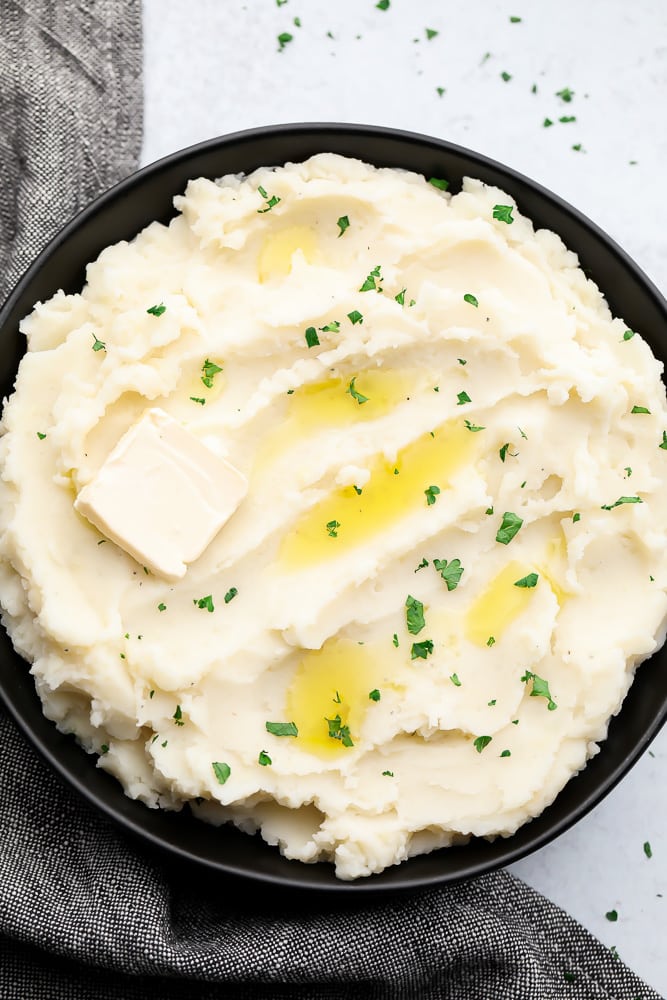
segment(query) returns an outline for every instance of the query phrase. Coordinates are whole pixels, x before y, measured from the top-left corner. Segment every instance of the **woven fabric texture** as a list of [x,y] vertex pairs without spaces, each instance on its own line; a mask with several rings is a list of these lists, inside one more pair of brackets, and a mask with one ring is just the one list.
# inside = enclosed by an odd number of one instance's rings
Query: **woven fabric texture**
[[0,0],[0,164],[2,168],[3,196],[0,200],[0,303],[30,262],[62,225],[81,208],[136,167],[142,131],[141,54],[141,8],[139,0]]
[[[298,895],[209,876],[146,852],[62,784],[0,709],[0,1000],[143,1000],[147,996],[163,998],[364,998],[495,1000],[561,999],[660,1000],[618,959],[561,910],[503,871],[453,888],[439,888],[369,900]],[[0,300],[49,238],[86,202],[136,167],[141,135],[141,9],[133,0],[0,0],[0,153],[5,196],[0,200]]]

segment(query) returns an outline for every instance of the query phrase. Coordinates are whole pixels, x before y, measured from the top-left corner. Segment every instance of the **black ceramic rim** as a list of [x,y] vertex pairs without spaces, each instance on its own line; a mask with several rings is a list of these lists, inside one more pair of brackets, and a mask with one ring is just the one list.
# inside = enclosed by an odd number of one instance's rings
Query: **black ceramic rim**
[[[179,151],[137,172],[90,204],[52,240],[19,282],[0,311],[0,388],[8,395],[24,346],[17,326],[38,300],[47,299],[61,287],[68,293],[82,288],[86,266],[107,244],[132,237],[153,219],[165,221],[174,215],[171,200],[191,177],[250,172],[257,167],[301,160],[317,152],[338,152],[381,166],[400,167],[449,180],[452,192],[459,189],[463,175],[475,177],[507,191],[536,226],[553,229],[578,256],[585,272],[600,286],[613,312],[642,334],[660,360],[667,360],[667,303],[650,281],[617,244],[573,207],[523,175],[478,153],[438,139],[403,131],[360,125],[308,123],[272,126],[231,134]],[[546,810],[511,836],[490,841],[478,840],[413,858],[373,876],[350,883],[337,881],[331,865],[287,861],[273,848],[230,827],[214,828],[194,819],[186,809],[179,814],[152,810],[126,797],[117,781],[95,766],[95,760],[44,717],[27,664],[14,651],[5,631],[0,629],[0,694],[19,727],[67,784],[145,846],[168,852],[172,861],[193,862],[204,876],[214,872],[245,877],[265,885],[353,894],[401,890],[471,879],[515,861],[550,842],[593,808],[631,768],[667,720],[667,651],[660,650],[640,667],[619,715],[611,720],[608,737],[586,768],[570,781]]]

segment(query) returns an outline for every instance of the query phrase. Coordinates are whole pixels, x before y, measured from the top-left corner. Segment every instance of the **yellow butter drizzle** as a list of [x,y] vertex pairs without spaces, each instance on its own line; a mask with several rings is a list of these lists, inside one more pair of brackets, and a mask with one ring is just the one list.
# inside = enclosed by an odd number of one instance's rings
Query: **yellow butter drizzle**
[[[478,645],[486,645],[491,635],[497,642],[510,625],[529,608],[540,584],[549,585],[561,608],[570,595],[560,582],[562,578],[565,559],[564,542],[562,538],[550,542],[547,547],[547,555],[543,563],[533,566],[513,560],[496,575],[467,611],[464,628],[466,639]],[[516,587],[516,582],[532,572],[538,572],[538,582],[535,588]]]
[[274,278],[286,277],[292,271],[293,255],[300,249],[308,263],[313,263],[317,250],[317,242],[313,230],[306,226],[291,226],[273,233],[264,240],[258,256],[257,271],[260,283],[264,283]]
[[201,379],[205,374],[203,367],[205,362],[200,363],[196,369],[189,368],[186,377],[178,388],[178,395],[191,400],[196,399],[205,399],[205,405],[212,402],[221,396],[226,386],[226,382],[224,370],[224,362],[216,357],[205,358],[223,370],[210,376],[211,386],[207,386]]
[[[469,460],[475,447],[474,436],[461,423],[450,422],[420,437],[399,451],[395,462],[389,462],[382,456],[375,457],[370,464],[370,479],[358,494],[353,485],[337,489],[302,516],[285,537],[279,553],[279,560],[286,568],[296,569],[333,559],[388,530],[405,516],[423,508],[423,517],[428,519],[429,511],[425,490],[435,485],[443,494],[448,487],[450,476]],[[435,502],[442,502],[441,494],[435,494]],[[339,526],[327,528],[336,521]]]
[[303,385],[288,396],[286,420],[267,436],[256,457],[254,467],[258,474],[263,474],[267,466],[292,448],[310,440],[314,432],[327,428],[341,428],[381,418],[408,399],[426,377],[425,373],[418,370],[395,371],[388,368],[362,372],[355,380],[355,390],[367,397],[367,402],[360,404],[347,392],[351,379],[332,378],[316,383]]
[[466,614],[465,621],[465,636],[472,642],[478,645],[486,645],[491,636],[497,641],[501,638],[506,629],[527,609],[535,594],[535,588],[521,588],[514,585],[516,581],[527,575],[530,571],[523,562],[512,561],[499,572],[471,605]]
[[340,726],[348,726],[352,743],[358,744],[360,731],[366,714],[375,704],[369,697],[370,691],[383,685],[382,659],[376,649],[347,639],[333,638],[325,643],[320,650],[305,651],[288,691],[286,708],[287,718],[296,723],[298,730],[298,743],[301,748],[324,757],[331,757],[351,751],[341,741],[330,736],[327,720],[340,716]]

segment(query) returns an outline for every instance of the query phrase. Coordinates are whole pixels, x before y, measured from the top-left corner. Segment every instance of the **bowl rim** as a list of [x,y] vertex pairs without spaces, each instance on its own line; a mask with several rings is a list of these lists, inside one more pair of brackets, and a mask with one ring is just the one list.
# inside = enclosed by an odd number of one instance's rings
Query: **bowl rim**
[[[455,873],[443,871],[439,877],[411,875],[410,866],[415,859],[407,859],[398,868],[405,873],[385,883],[374,875],[348,883],[338,880],[314,883],[296,873],[286,875],[254,871],[218,860],[212,861],[176,844],[169,843],[102,798],[64,763],[43,735],[35,731],[6,679],[5,672],[0,670],[0,694],[2,701],[26,737],[64,781],[105,816],[144,843],[206,868],[284,888],[368,893],[391,892],[468,880],[513,863],[551,842],[590,812],[618,783],[643,754],[667,720],[667,697],[650,725],[637,739],[627,754],[588,795],[535,836],[525,835],[535,820],[525,822],[514,834],[493,839],[493,859],[461,864]],[[667,327],[667,303],[656,286],[619,244],[583,213],[545,187],[515,169],[461,145],[417,132],[373,125],[319,121],[276,124],[231,132],[179,149],[135,171],[86,205],[54,235],[18,280],[0,308],[0,338],[5,335],[5,325],[47,260],[54,256],[66,242],[101,211],[148,180],[154,180],[166,169],[209,153],[276,136],[299,138],[337,136],[359,140],[388,138],[429,148],[435,154],[449,154],[469,159],[495,175],[498,187],[528,189],[560,215],[568,216],[589,232],[612,253],[663,315]],[[556,797],[556,802],[577,775],[573,775]],[[605,741],[600,741],[600,753],[604,753]],[[455,848],[442,848],[439,852],[452,852]],[[320,152],[328,151],[324,142]],[[295,861],[300,868],[310,867]],[[541,815],[553,808],[551,803]],[[516,839],[524,831],[522,842]]]

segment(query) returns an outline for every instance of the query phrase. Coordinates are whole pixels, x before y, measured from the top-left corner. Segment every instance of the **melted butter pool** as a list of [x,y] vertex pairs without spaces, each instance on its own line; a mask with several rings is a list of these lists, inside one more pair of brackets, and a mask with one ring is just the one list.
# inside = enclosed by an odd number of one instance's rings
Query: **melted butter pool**
[[[470,460],[475,445],[474,436],[462,424],[452,422],[420,437],[398,452],[395,462],[389,462],[381,455],[370,462],[370,479],[360,490],[352,485],[337,489],[302,516],[285,537],[279,553],[279,560],[286,568],[297,569],[333,559],[388,530],[407,515],[423,507],[424,518],[430,515],[425,491],[433,485],[443,492],[447,489],[451,475]],[[434,502],[442,502],[438,493]]]
[[273,233],[267,237],[260,248],[257,264],[257,271],[260,284],[275,278],[286,277],[292,270],[293,255],[300,249],[307,263],[313,263],[317,250],[317,241],[313,230],[306,226],[291,226]]
[[526,611],[533,599],[540,581],[535,588],[519,588],[514,585],[516,581],[526,576],[533,569],[524,563],[512,561],[495,576],[467,611],[465,619],[465,634],[467,639],[477,645],[486,646],[490,637],[498,641],[510,625],[522,614]]
[[334,757],[350,752],[351,748],[344,746],[341,740],[330,736],[327,719],[332,720],[339,716],[341,726],[348,726],[351,739],[356,745],[366,713],[374,708],[376,703],[369,698],[370,690],[383,688],[382,680],[386,669],[381,666],[383,659],[379,651],[374,646],[361,645],[348,639],[332,638],[320,650],[305,651],[287,694],[287,717],[298,726],[298,744],[304,750],[325,757]]

